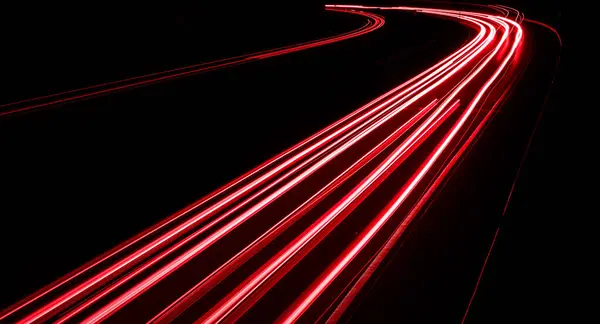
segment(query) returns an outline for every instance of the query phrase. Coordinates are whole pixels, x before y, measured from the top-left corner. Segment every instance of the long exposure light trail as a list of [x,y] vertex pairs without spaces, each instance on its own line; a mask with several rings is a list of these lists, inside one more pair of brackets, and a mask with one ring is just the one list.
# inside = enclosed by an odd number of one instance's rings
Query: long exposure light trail
[[172,69],[105,83],[38,97],[13,102],[0,105],[0,117],[40,109],[46,107],[72,102],[110,93],[183,77],[255,61],[292,53],[349,39],[369,33],[382,27],[386,21],[380,16],[372,13],[332,8],[327,10],[358,14],[368,18],[367,22],[358,29],[341,34],[316,40],[233,57]]
[[[342,270],[350,261],[368,242],[391,216],[392,216],[423,177],[460,129],[464,124],[487,89],[506,65],[512,57],[523,34],[519,31],[510,53],[505,59],[503,63],[497,68],[496,73],[492,76],[480,90],[477,95],[472,101],[470,106],[457,123],[452,130],[438,146],[436,150],[409,183],[407,186],[400,191],[397,197],[384,210],[361,235],[342,257],[333,268],[326,272],[324,278],[316,284],[316,287],[308,290],[310,293],[300,301],[298,305],[283,322],[289,323],[295,321],[301,314],[325,288]],[[506,24],[496,19],[494,19],[503,25],[505,32],[493,53],[494,54],[498,51],[506,40],[508,31]],[[487,64],[492,57],[490,55],[484,64]],[[403,227],[408,226],[405,223]]]
[[[17,103],[33,109],[43,106],[117,90],[121,87],[132,87],[216,68],[293,52],[365,34],[383,26],[384,18],[364,10],[405,11],[459,21],[476,31],[470,40],[434,65],[312,136],[262,164],[211,194],[0,314],[1,321],[28,323],[47,321],[96,323],[121,316],[151,323],[164,323],[173,321],[213,323],[243,319],[266,302],[282,298],[280,286],[293,286],[298,293],[289,303],[269,309],[279,323],[327,319],[335,322],[352,302],[381,261],[410,225],[496,111],[511,86],[511,66],[518,64],[516,53],[523,40],[523,13],[505,6],[477,6],[477,10],[457,10],[413,7],[372,7],[353,5],[327,5],[326,10],[349,12],[369,17],[369,22],[359,30],[308,43],[165,72]],[[141,310],[135,303],[154,297],[158,308]],[[311,264],[318,255],[319,265]]]
[[[0,105],[0,117],[53,105],[90,97],[115,91],[144,85],[202,72],[209,69],[213,70],[219,68],[294,52],[328,44],[362,35],[373,31],[384,26],[385,20],[381,16],[371,13],[341,9],[327,9],[333,11],[357,14],[369,18],[366,24],[356,30],[347,33],[318,40],[250,54],[170,70],[73,90],[46,96],[24,100],[8,104]],[[359,110],[340,120],[327,128],[285,151],[216,191],[166,220],[158,226],[125,243],[61,279],[56,283],[44,288],[36,297],[21,304],[9,311],[2,314],[0,320],[24,307],[60,286],[67,284],[73,279],[83,274],[149,235],[197,208],[242,182],[252,175],[258,173],[273,163],[300,148],[326,132],[353,117]],[[44,99],[44,103],[30,104]],[[15,107],[22,104],[27,104],[27,107]]]

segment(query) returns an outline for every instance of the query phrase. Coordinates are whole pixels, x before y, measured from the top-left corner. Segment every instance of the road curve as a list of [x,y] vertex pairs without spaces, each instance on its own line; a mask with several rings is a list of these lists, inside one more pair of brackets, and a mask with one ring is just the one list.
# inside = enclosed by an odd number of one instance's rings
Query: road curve
[[[102,321],[189,322],[276,321],[282,323],[301,321],[334,321],[346,310],[382,259],[417,217],[500,107],[514,83],[519,66],[518,51],[523,41],[522,15],[514,9],[487,7],[472,11],[411,7],[377,7],[329,5],[328,10],[401,10],[455,20],[476,30],[470,41],[434,65],[312,136],[271,159],[199,201],[26,299],[0,315],[2,321],[32,323],[44,321],[97,323]],[[372,26],[384,21],[380,16],[361,13],[373,19]]]
[[109,94],[113,92],[129,89],[210,71],[291,53],[329,44],[352,38],[372,32],[382,27],[385,22],[384,18],[376,14],[354,10],[332,8],[327,10],[354,14],[363,16],[367,18],[367,22],[358,29],[337,35],[302,43],[267,50],[188,66],[172,69],[91,86],[24,100],[4,104],[0,104],[0,117],[7,116],[86,99],[97,96]]

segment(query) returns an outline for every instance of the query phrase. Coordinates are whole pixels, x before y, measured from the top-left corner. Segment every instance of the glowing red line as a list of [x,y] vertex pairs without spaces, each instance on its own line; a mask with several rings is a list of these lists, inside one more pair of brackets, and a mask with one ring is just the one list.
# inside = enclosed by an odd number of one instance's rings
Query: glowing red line
[[[153,284],[181,266],[186,262],[212,245],[219,239],[238,227],[243,222],[266,206],[275,199],[279,197],[321,167],[327,163],[374,130],[385,122],[393,117],[393,115],[388,115],[360,133],[360,134],[334,151],[311,167],[260,202],[214,233],[196,245],[191,249],[134,287],[117,299],[89,318],[90,322],[94,322],[108,315],[128,302],[144,291],[150,288]],[[418,98],[414,98],[395,110],[396,113],[402,110]]]
[[[89,319],[97,320],[108,315],[118,308],[123,306],[125,302],[133,298],[150,287],[155,282],[180,266],[189,259],[202,251],[215,241],[209,241],[209,239],[214,240],[224,235],[236,227],[252,213],[263,208],[266,204],[264,203],[254,207],[214,234],[208,239],[200,243],[157,273],[153,276],[148,278],[115,301],[93,315]],[[406,103],[408,104],[413,102],[439,84],[444,80],[448,78],[460,68],[464,66],[467,62],[462,62],[456,69],[432,86]],[[492,40],[489,36],[484,43],[478,47],[476,52],[470,56],[471,59],[482,50],[485,45]],[[284,190],[297,183],[292,181],[282,189]],[[273,197],[279,194],[279,191],[270,196]],[[321,160],[318,164],[323,164]]]
[[[396,229],[377,254],[373,258],[371,262],[343,299],[338,305],[327,321],[327,323],[337,323],[343,312],[349,307],[351,302],[366,283],[383,260],[404,232],[410,222],[420,211],[449,173],[475,139],[494,111],[501,101],[497,101],[477,127],[445,166],[444,168],[411,210],[403,221]],[[505,91],[504,96],[507,92]]]
[[[215,284],[222,280],[225,276],[232,272],[294,223],[296,219],[300,217],[310,210],[336,188],[337,188],[376,156],[388,147],[432,109],[437,100],[435,100],[424,108],[416,115],[395,131],[360,159],[348,168],[310,198],[251,243],[233,257],[170,305],[149,322],[163,322],[172,320],[183,310],[178,307],[181,304],[186,304],[186,300],[191,294],[208,290],[211,284]],[[196,294],[192,298],[199,298]]]
[[[510,53],[505,59],[494,75],[486,82],[461,118],[446,137],[438,146],[435,152],[429,157],[427,161],[413,177],[409,183],[401,190],[397,196],[371,224],[361,235],[340,257],[329,270],[325,272],[325,276],[315,283],[312,287],[307,290],[308,293],[296,303],[293,309],[282,321],[286,323],[294,322],[322,292],[333,280],[362,249],[400,206],[430,168],[464,123],[471,113],[481,97],[503,69],[514,52],[520,41],[520,27],[516,25],[519,29],[519,33]],[[467,82],[479,72],[491,59],[493,54],[497,53],[508,35],[508,28],[504,27],[506,31],[504,35],[495,50],[472,76]],[[402,228],[404,228],[409,224],[404,222]]]
[[356,187],[306,231],[266,264],[264,268],[250,276],[246,283],[234,290],[233,296],[224,298],[222,305],[218,305],[216,309],[209,311],[201,321],[211,323],[219,321],[228,315],[262,285],[285,264],[309,244],[313,239],[318,242],[317,236],[327,227],[331,229],[341,222],[356,205],[366,198],[378,184],[389,174],[388,170],[395,168],[409,152],[415,149],[419,139],[423,137],[442,122],[457,105],[453,105],[451,109],[446,110],[444,114],[438,117],[438,115],[444,107],[438,108],[434,114],[406,140],[383,162],[363,180]]
[[494,5],[489,5],[489,7],[505,15],[506,18],[509,15],[509,11],[504,8]]
[[[453,157],[418,202],[392,235],[384,247],[369,266],[370,270],[364,273],[331,316],[327,322],[335,322],[340,318],[341,314],[349,305],[358,292],[370,277],[376,267],[380,264],[382,260],[402,234],[410,223],[418,213],[435,190],[449,173],[449,172],[458,161],[461,156],[466,150],[477,136],[497,106],[497,103],[487,114],[472,133],[459,150]],[[518,35],[513,47],[515,50],[521,39],[521,35]],[[514,51],[507,58],[507,62],[514,52]]]
[[[177,219],[234,186],[278,160],[339,125],[353,117],[368,107],[365,106],[350,114],[323,130],[291,148],[283,152],[243,175],[204,198],[147,230],[139,235],[123,243],[112,250],[67,275],[37,292],[21,302],[1,313],[0,320],[7,317],[39,299],[86,272],[148,236]],[[360,12],[348,11],[349,12],[367,16],[376,20],[379,28],[384,22],[383,18],[373,14]],[[143,77],[155,75],[182,69],[182,68],[172,70],[144,76]],[[136,79],[141,77],[135,77],[124,81]],[[88,88],[70,91],[70,92],[88,89]],[[350,32],[342,35],[349,35],[354,32]],[[337,38],[340,36],[333,36],[328,38]],[[402,88],[406,83],[398,87]],[[4,107],[9,105],[3,105],[0,107]],[[17,103],[9,104],[10,106]],[[60,95],[65,93],[55,94]],[[294,45],[288,46],[293,47]]]
[[[75,89],[53,94],[27,99],[0,105],[0,108],[2,108],[28,102],[40,100],[72,93],[92,89],[99,88],[104,86],[128,82],[148,77],[161,75],[173,72],[194,68],[230,60],[249,57],[249,56],[260,55],[265,53],[269,53],[273,51],[284,50],[295,46],[299,46],[319,41],[318,40],[301,43],[268,50],[221,59],[209,62],[205,62],[188,66],[181,67],[159,72],[152,73],[140,76],[137,76],[120,80],[108,82],[91,86]],[[368,20],[366,24],[354,31],[343,33],[339,35],[326,37],[320,40],[325,40],[355,33],[357,31],[363,30],[370,22]],[[332,9],[327,9],[327,10],[343,12],[353,12],[349,11]],[[365,12],[363,16],[367,16],[370,14]]]
[[[239,226],[247,219],[258,212],[408,106],[447,80],[479,55],[495,37],[496,29],[486,21],[463,16],[468,15],[489,19],[501,25],[506,30],[497,46],[456,86],[432,115],[365,179],[307,230],[233,291],[202,318],[211,321],[221,320],[233,312],[240,313],[240,306],[245,302],[245,311],[280,278],[301,259],[350,213],[364,199],[456,109],[457,103],[445,109],[459,92],[487,65],[507,39],[511,28],[517,28],[517,33],[512,48],[492,77],[484,84],[461,117],[424,163],[394,199],[329,268],[294,305],[294,309],[286,312],[284,322],[295,321],[312,303],[363,248],[410,194],[467,120],[481,98],[513,56],[522,36],[522,30],[518,24],[506,18],[468,12],[457,15],[456,11],[422,8],[395,7],[382,9],[409,10],[464,19],[480,27],[480,33],[470,43],[422,73],[383,95],[320,132],[268,161],[198,202],[110,252],[81,268],[44,291],[2,314],[3,319],[118,254],[167,225],[222,194],[294,152],[295,154],[256,179],[217,201],[209,208],[194,216],[61,296],[21,321],[30,322],[46,318],[75,302],[74,298],[82,298],[98,286],[143,261],[143,257],[152,253],[181,237],[206,218],[222,210],[256,188],[272,180],[268,185],[211,222],[109,286],[65,315],[60,321],[66,320],[102,298],[115,289],[184,245],[312,162],[316,163],[211,235],[88,317],[84,322],[96,322],[104,319]],[[200,287],[204,289],[222,279],[251,257],[332,191],[396,139],[405,131],[397,130],[274,226],[264,233],[159,314],[155,319],[164,320],[174,314],[170,310],[179,311],[184,297]],[[383,19],[364,13],[375,21],[374,25],[383,24]],[[299,161],[303,161],[276,179],[277,175]],[[349,6],[332,7],[371,9],[377,7]],[[298,46],[291,49],[277,49],[282,54],[294,51]],[[432,104],[413,117],[423,116]],[[403,221],[406,227],[411,220],[411,213]],[[270,53],[256,54],[258,58],[269,57]],[[444,170],[455,161],[456,154]],[[489,112],[477,129],[487,120]],[[247,300],[254,293],[255,299]],[[521,14],[515,10],[518,20]],[[370,22],[363,29],[369,29]]]
[[[0,105],[0,108],[9,107],[24,103],[62,96],[88,90],[94,90],[90,92],[44,103],[37,104],[7,111],[0,112],[0,117],[41,108],[53,105],[71,102],[77,100],[130,88],[142,86],[154,83],[199,73],[224,67],[245,63],[253,60],[257,60],[291,53],[324,45],[359,36],[373,31],[384,25],[384,19],[380,16],[374,14],[357,11],[345,10],[331,10],[335,11],[352,13],[364,16],[372,19],[376,22],[372,25],[370,21],[359,29],[349,32],[334,36],[327,37],[322,39],[283,47],[234,57],[168,70],[130,78],[77,89],[40,97],[18,101],[12,103]],[[147,80],[135,81],[153,76],[154,78]],[[108,86],[114,86],[110,88],[101,90],[96,90]],[[129,84],[120,85],[118,84],[134,81]],[[189,71],[177,72],[189,69]]]
[[[250,172],[250,174],[254,173],[274,162],[288,153],[307,143],[311,140],[340,124],[344,121],[349,119],[358,113],[366,109],[368,105],[348,116],[343,120],[337,123],[336,123],[320,133],[314,136],[295,147],[289,150],[283,154],[279,156],[274,158],[263,166],[256,169]],[[182,216],[186,212],[192,209],[198,207],[202,203],[212,198],[229,188],[223,188],[221,191],[212,195],[200,203],[187,209],[178,216],[163,224],[159,228],[173,221],[180,216]],[[81,272],[75,275],[76,276],[87,270],[115,254],[127,247],[138,241],[139,239],[134,242],[130,243],[126,246],[98,262],[87,268]],[[423,73],[418,76],[410,80],[402,85],[380,97],[384,97],[388,95],[395,90],[402,88],[402,86],[406,84],[414,81],[419,76],[423,75]],[[475,44],[472,42],[463,48],[462,51],[468,50],[468,49]],[[448,57],[443,61],[439,64],[452,60],[451,59],[457,55],[452,55]],[[106,274],[114,274],[113,270],[118,267],[113,267],[104,273]],[[242,179],[240,179],[230,186],[234,185],[240,182],[246,178],[242,176]],[[432,69],[440,65],[438,64],[425,72],[429,72]],[[159,229],[156,228],[150,232],[152,233]],[[396,98],[397,96],[392,99],[385,102],[388,103],[392,100]],[[66,280],[68,281],[74,278],[72,277]],[[151,233],[149,233],[143,236],[145,237]],[[4,315],[7,316],[11,314],[9,313]],[[319,144],[324,143],[322,140]],[[364,119],[365,115],[363,117],[359,119]],[[137,257],[139,254],[133,256]],[[407,90],[402,93],[406,93]],[[248,190],[248,187],[244,188]],[[123,266],[123,263],[119,264]],[[441,68],[438,68],[438,72],[439,70]],[[347,127],[343,129],[345,130],[347,128]],[[141,252],[146,252],[145,250]],[[62,283],[63,285],[66,281]],[[458,54],[460,54],[460,50],[459,52]],[[313,146],[312,148],[314,148],[314,144]],[[13,312],[15,311],[17,310],[13,310]]]
[[[124,261],[117,265],[112,267],[108,270],[104,272],[100,275],[93,277],[96,279],[94,280],[89,280],[85,283],[80,286],[84,286],[83,290],[84,289],[88,289],[92,285],[96,284],[102,280],[106,280],[108,275],[114,275],[116,270],[117,271],[121,269],[120,268],[127,265],[141,255],[146,253],[149,252],[149,249],[145,249],[140,252],[137,253],[126,261]],[[89,270],[92,267],[105,260],[109,257],[117,253],[116,251],[115,253],[114,253],[98,262],[94,263],[93,265],[78,273],[74,276],[61,283],[60,284],[53,287],[48,290],[41,295],[36,296],[36,298],[32,299],[18,307],[4,314],[3,315],[1,319],[11,314],[37,299],[46,294],[50,291],[55,289],[60,285],[64,284],[65,282],[70,280],[79,275],[85,271]],[[54,308],[61,305],[66,301],[79,294],[83,291],[81,290],[79,291],[74,291],[76,292],[71,291],[71,293],[63,296],[64,301],[60,300],[55,302],[54,305],[50,308]],[[158,239],[160,240],[156,240],[154,245],[152,245],[150,249],[154,249],[160,246],[157,244],[166,244],[165,240]],[[225,201],[226,202],[218,206],[219,208],[225,206],[225,203],[228,203],[232,201],[232,199],[236,198],[240,195],[235,196],[234,194],[234,197],[230,199]],[[206,202],[209,199],[216,196],[217,195],[222,192],[223,191],[213,194],[208,198],[204,200],[203,201],[202,203]],[[245,188],[248,189],[240,193],[239,191],[237,192],[241,195],[244,192],[249,191],[248,187]],[[364,13],[364,16],[365,15],[370,17],[375,15]],[[185,223],[189,225],[194,224],[191,222]],[[178,227],[181,229],[181,227],[187,228],[187,226],[183,226]],[[173,237],[174,236],[170,236],[167,238],[172,239]],[[332,128],[333,128],[333,126],[326,129],[328,130]],[[324,133],[326,131],[321,131],[320,134]],[[312,136],[311,139],[315,138],[317,136]],[[278,159],[279,157],[278,157],[271,161],[274,162],[274,160]],[[308,142],[310,139],[303,142],[304,143]],[[154,232],[158,229],[155,229],[151,231]],[[134,243],[131,243],[127,245],[129,246]],[[214,211],[218,210],[219,209],[215,208]],[[193,219],[197,221],[201,219]],[[169,223],[175,219],[172,219],[172,220],[168,222]],[[166,235],[162,237],[160,238],[165,238]],[[334,124],[338,126],[339,123]],[[186,209],[190,211],[191,208]],[[286,154],[282,154],[281,157]],[[239,182],[243,179],[239,179],[241,180],[236,182]],[[36,317],[32,317],[33,320]],[[193,208],[197,207],[198,206],[194,206]],[[166,223],[162,225],[166,225],[167,223]],[[363,14],[363,13],[359,13],[359,14]],[[269,164],[271,163],[267,163],[267,165]],[[282,169],[281,167],[279,170]]]
[[539,25],[548,29],[554,33],[557,37],[558,38],[560,47],[562,47],[562,40],[559,33],[558,32],[555,28],[549,25],[539,21],[531,19],[524,19],[525,21]]
[[[207,217],[211,214],[223,208],[233,200],[262,182],[297,160],[306,155],[312,150],[332,139],[336,135],[347,129],[363,119],[365,117],[353,122],[332,134],[325,139],[314,145],[308,150],[306,150],[280,166],[245,187],[228,198],[221,201],[215,206],[204,212],[192,219],[181,225],[176,229],[158,239],[151,245],[131,256],[97,276],[92,280],[88,280],[83,286],[82,290],[73,292],[69,295],[63,296],[63,299],[69,299],[73,296],[82,292],[83,289],[87,289],[93,285],[97,284],[102,280],[107,280],[108,276],[115,275],[115,271],[122,270],[123,267],[128,265],[140,256],[160,247],[168,242],[197,222]],[[62,304],[61,300],[58,304]]]
[[[154,258],[143,266],[112,284],[100,293],[96,294],[93,298],[88,300],[62,317],[57,323],[61,323],[71,318],[84,309],[113,291],[120,286],[155,264],[171,253],[175,251],[209,229],[212,224],[214,224],[223,217],[229,215],[229,212],[209,224],[175,245]],[[407,128],[412,127],[417,119],[413,118],[401,127],[393,134],[389,136],[386,140],[390,140],[394,135],[394,139],[401,135]],[[415,117],[420,117],[428,111],[436,101],[429,105],[421,111]],[[362,165],[358,164],[363,160],[360,160],[353,165],[349,170],[356,167],[358,165],[363,166],[367,161],[366,159]],[[367,131],[374,129],[390,118],[372,126]],[[379,145],[368,154],[370,156],[371,152],[376,151],[380,145]],[[377,151],[379,152],[384,148],[382,148]],[[365,135],[369,133],[366,131]]]
[[[238,226],[249,217],[266,206],[266,204],[273,200],[303,179],[315,170],[330,160],[331,159],[323,159],[302,174],[302,178],[298,177],[287,184],[282,188],[268,197],[269,201],[263,201],[246,212],[206,239],[198,244],[186,253],[175,260],[171,263],[160,270],[152,276],[137,285],[119,298],[103,308],[89,318],[90,320],[95,321],[110,315],[116,309],[120,308],[130,300],[149,288],[156,282],[178,268],[190,259],[210,246],[218,239],[225,235]],[[415,101],[455,73],[466,64],[466,61],[460,64],[452,71],[443,78],[405,103],[401,109]],[[471,59],[481,51],[492,39],[488,36],[485,42],[477,48],[476,52],[469,56]],[[344,144],[343,149],[349,146]],[[341,152],[339,149],[335,152]]]
[[[251,209],[251,213],[246,213],[236,219],[235,227],[231,227],[231,223],[226,227],[228,232],[219,231],[219,237],[221,237],[232,230],[240,224],[240,220],[244,220],[257,212],[264,207],[274,199],[280,196],[284,192],[299,183],[298,179],[302,180],[303,179],[316,170],[316,168],[311,168],[309,171],[302,174],[302,178],[298,177],[297,178],[275,193],[269,196],[268,200],[261,202],[258,208]],[[397,98],[400,95],[396,95],[394,98],[390,99],[373,110],[334,133],[318,143],[312,146],[311,149],[329,140],[343,131],[357,123],[376,111],[382,108],[386,104]],[[317,165],[319,167],[323,165],[337,155],[341,154],[342,150],[335,150],[336,155],[331,155],[327,158],[320,161]],[[269,177],[277,171],[281,169],[295,160],[289,160],[288,162],[265,175],[260,179],[265,179]],[[396,113],[403,109],[411,103],[415,101],[426,93],[425,92],[418,96],[414,97],[404,105],[395,111]],[[198,254],[214,243],[214,241],[204,247],[203,244],[207,241],[204,241],[197,246],[203,246],[202,248],[194,249]],[[428,79],[427,77],[426,79],[419,82],[400,93],[404,94],[416,87]],[[196,217],[205,217],[210,212],[214,212],[219,206],[214,207],[207,212],[204,212]],[[210,227],[231,213],[226,214],[221,216],[216,220],[209,224]],[[443,68],[447,68],[447,66],[443,66],[434,72],[439,73]],[[198,219],[194,218],[189,221],[185,224],[182,227]],[[381,116],[381,113],[369,120],[370,123],[375,118]],[[389,120],[393,116],[388,116],[383,121]],[[366,136],[367,133],[362,132],[360,136]],[[343,149],[349,148],[349,145],[344,145]],[[382,120],[376,124],[378,126],[382,124]],[[353,144],[359,139],[356,139],[350,143]],[[293,158],[298,160],[302,155]],[[442,79],[436,83],[436,85],[442,82]],[[427,92],[433,88],[433,86],[428,88]],[[201,230],[204,231],[209,228],[206,227]],[[167,235],[174,235],[179,234],[179,232],[176,233]],[[375,128],[372,127],[368,129],[371,131]],[[196,254],[188,256],[189,259]],[[220,203],[221,205],[228,200],[226,200]],[[149,286],[144,289],[144,290],[149,288]],[[464,64],[458,66],[462,67]]]

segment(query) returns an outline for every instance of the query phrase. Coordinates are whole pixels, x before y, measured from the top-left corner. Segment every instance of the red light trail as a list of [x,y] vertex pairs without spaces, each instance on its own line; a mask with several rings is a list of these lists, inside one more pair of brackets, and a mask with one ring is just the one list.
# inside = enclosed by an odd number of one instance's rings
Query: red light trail
[[[477,32],[470,41],[428,69],[384,94],[314,135],[266,162],[182,211],[63,278],[2,313],[0,320],[22,323],[47,321],[96,323],[122,315],[129,309],[134,317],[139,310],[134,303],[152,295],[157,301],[138,321],[161,323],[182,319],[213,323],[241,320],[264,301],[288,300],[276,287],[294,285],[295,299],[274,311],[278,322],[291,323],[300,320],[336,320],[348,307],[379,264],[421,211],[498,109],[512,83],[518,48],[523,41],[522,14],[511,8],[500,6],[481,6],[481,10],[469,11],[411,7],[377,7],[330,5],[326,9],[356,13],[368,17],[370,22],[359,30],[314,42],[146,76],[19,103],[34,104],[7,113],[45,106],[180,76],[305,49],[361,35],[381,27],[385,21],[380,16],[358,10],[409,11],[461,21]],[[309,261],[319,255],[319,266]]]
[[340,9],[329,8],[326,10],[357,14],[368,18],[367,22],[358,29],[341,34],[316,40],[233,57],[168,70],[106,83],[91,86],[14,102],[0,105],[0,117],[18,113],[41,109],[46,107],[68,103],[114,92],[147,85],[224,68],[273,57],[292,53],[349,39],[369,33],[382,27],[386,21],[380,16],[372,13]]

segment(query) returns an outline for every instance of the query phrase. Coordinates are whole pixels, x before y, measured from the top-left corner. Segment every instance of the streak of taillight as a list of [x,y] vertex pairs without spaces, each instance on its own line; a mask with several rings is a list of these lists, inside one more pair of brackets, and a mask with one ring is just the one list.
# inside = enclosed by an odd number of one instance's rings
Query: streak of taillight
[[[260,210],[311,174],[317,169],[341,153],[351,145],[357,142],[360,138],[356,138],[342,146],[342,150],[338,149],[299,176],[289,182],[282,188],[277,191],[212,235],[194,247],[190,251],[174,261],[175,267],[167,272],[159,271],[156,277],[154,276],[148,278],[144,283],[156,282],[157,278],[162,278],[182,265],[190,259],[210,246],[218,239],[233,230],[249,217],[253,215]],[[326,142],[360,121],[389,104],[395,99],[398,100],[398,94],[359,118],[310,147],[313,148]],[[462,63],[455,66],[453,70],[435,83],[419,94],[414,96],[407,102],[399,108],[396,109],[396,113],[400,111],[430,91],[455,73],[467,63],[463,61]],[[122,307],[124,303],[143,291],[151,287],[141,283],[137,286],[138,288],[145,287],[140,290],[132,288],[131,293],[136,290],[136,293],[132,295],[127,294],[127,298],[114,303]],[[210,212],[214,212],[218,210],[217,208],[223,206],[228,200],[220,202],[217,206],[212,208],[195,217],[205,217]],[[476,47],[476,51],[469,58],[473,57],[483,49],[492,39],[488,36],[484,43]],[[420,81],[400,93],[405,95],[408,92],[418,87],[430,78]],[[450,67],[447,64],[453,62],[449,62],[433,72],[436,74]],[[368,120],[371,122],[385,112],[385,110]],[[188,221],[183,227],[193,222],[199,220],[195,218]],[[270,176],[276,172],[272,171],[263,177]],[[225,218],[223,215],[218,218],[218,221]],[[384,121],[387,120],[393,116],[387,116]],[[367,134],[363,131],[361,138]],[[280,165],[276,170],[284,168]],[[289,160],[283,165],[291,163]],[[165,269],[170,269],[170,266],[166,266]],[[370,132],[375,128],[371,127]],[[381,125],[381,120],[377,125]],[[466,49],[472,49],[471,46]],[[484,30],[483,26],[479,27]],[[295,158],[300,159],[297,155]]]
[[[436,110],[437,114],[428,117],[427,121],[416,130],[384,161],[339,202],[301,235],[292,242],[283,250],[266,264],[263,268],[252,275],[229,296],[197,322],[204,322],[211,323],[218,322],[227,316],[243,303],[252,294],[258,290],[260,286],[264,284],[290,260],[303,249],[307,250],[308,245],[312,240],[313,246],[327,234],[326,228],[330,231],[346,217],[349,213],[354,208],[370,194],[390,173],[394,169],[421,143],[420,139],[424,138],[443,122],[458,105],[458,102],[447,109],[440,107]],[[262,289],[263,293],[269,288]]]
[[263,247],[267,245],[281,233],[294,223],[297,219],[305,214],[326,197],[330,193],[353,175],[376,156],[386,149],[410,128],[414,126],[422,117],[431,111],[438,99],[436,99],[408,121],[400,127],[374,148],[330,182],[297,208],[285,217],[233,257],[191,289],[152,320],[149,322],[167,322],[176,317],[186,307],[179,307],[180,304],[189,305],[188,296],[194,294],[192,298],[199,298],[199,294],[202,294],[207,291],[255,254]]
[[[78,285],[22,320],[28,322],[47,319],[141,262],[146,262],[130,273],[113,283],[63,316],[60,321],[69,319],[213,227],[279,184],[283,186],[253,205],[247,210],[118,297],[84,320],[91,323],[103,320],[206,249],[314,173],[320,168],[454,75],[478,57],[495,38],[496,28],[482,18],[500,25],[505,30],[495,49],[486,54],[445,97],[431,116],[347,195],[310,227],[242,283],[200,319],[210,322],[238,318],[249,308],[331,231],[361,202],[409,155],[443,123],[459,104],[451,104],[461,90],[475,78],[505,44],[513,28],[517,30],[513,45],[503,60],[500,66],[479,90],[459,119],[404,187],[362,233],[289,309],[279,320],[292,322],[299,318],[356,256],[396,211],[441,155],[470,116],[475,107],[512,58],[522,38],[522,30],[518,23],[503,17],[471,12],[411,7],[391,7],[386,10],[407,10],[462,19],[479,27],[479,34],[466,45],[427,70],[381,96],[306,140],[285,151],[210,195],[83,267],[2,314],[1,320],[102,264],[184,216],[192,217],[159,237],[139,248],[91,278]],[[171,319],[254,255],[362,167],[395,141],[409,127],[407,122],[292,212],[282,219],[154,318],[159,322]],[[355,12],[373,19],[359,30],[329,38],[244,56],[242,62],[285,54],[357,36],[378,28],[384,23],[384,19],[372,14]],[[330,10],[354,12],[346,8],[373,9],[378,7],[327,5]],[[520,12],[508,7],[497,6],[493,8],[509,15],[513,11],[517,20],[525,18]],[[187,232],[234,204],[232,208],[190,234]],[[433,102],[410,120],[415,122],[433,108]],[[433,183],[438,183],[456,158],[456,154]],[[180,238],[179,242],[154,257],[151,255]],[[215,201],[199,214],[188,215],[211,201]],[[415,213],[411,212],[401,223],[406,227]],[[488,114],[469,138],[479,131]],[[289,181],[295,173],[304,170]],[[464,144],[457,154],[463,152]]]
[[[375,23],[368,21],[365,25],[358,29],[350,32],[328,37],[322,39],[249,54],[208,62],[173,69],[130,78],[62,92],[0,105],[0,108],[12,107],[25,103],[50,99],[51,101],[5,111],[0,111],[0,117],[16,114],[55,105],[67,103],[113,92],[138,87],[213,70],[240,64],[246,63],[250,61],[268,58],[291,53],[324,45],[359,36],[373,31],[383,26],[385,21],[382,17],[374,14],[359,11],[338,9],[329,9],[327,10],[358,14],[372,19]],[[53,98],[67,95],[67,97],[59,99],[52,99]],[[109,87],[105,89],[101,88]]]
[[[519,26],[515,24],[518,29],[516,40],[511,49],[510,54],[506,56],[503,62],[490,79],[484,85],[479,91],[463,115],[430,156],[417,172],[383,211],[371,223],[345,252],[324,273],[319,280],[315,282],[295,304],[295,306],[282,317],[281,321],[285,323],[291,323],[298,319],[302,314],[323,291],[362,249],[387,221],[399,207],[416,186],[451,141],[470,115],[483,95],[512,57],[521,39],[521,30]],[[486,60],[465,82],[469,82],[476,74],[480,72],[491,59],[500,49],[508,36],[509,29],[506,23],[501,23],[505,30],[502,39],[496,48]],[[403,229],[407,226],[410,221],[405,219],[402,224]]]
[[[363,109],[360,109],[349,115],[304,141],[285,151],[264,163],[211,194],[139,235],[135,238],[122,244],[111,251],[44,288],[27,299],[15,305],[14,307],[2,312],[0,316],[0,320],[9,316],[53,291],[92,269],[117,254],[174,221],[188,212],[196,208],[217,196],[246,179],[250,176],[260,171],[276,161],[351,118]],[[266,52],[271,52],[284,51],[294,47],[302,47],[302,49],[306,49],[307,44],[313,43],[312,47],[318,46],[360,35],[380,28],[384,23],[384,19],[380,16],[369,13],[339,9],[333,11],[347,12],[362,15],[374,19],[375,23],[372,27],[364,26],[355,31],[335,36],[328,37],[321,40],[283,47],[278,49],[272,50],[231,58],[170,70],[132,78],[74,90],[52,95],[1,105],[0,107],[5,107],[36,100],[49,98],[85,90],[96,89],[104,86],[117,84],[178,71],[185,69],[194,68],[227,60],[244,58]],[[38,108],[38,106],[31,106],[29,107],[7,112],[0,112],[0,116],[26,110]],[[46,103],[45,105],[55,104],[64,101],[60,100],[52,103]],[[321,42],[317,45],[313,44]]]

